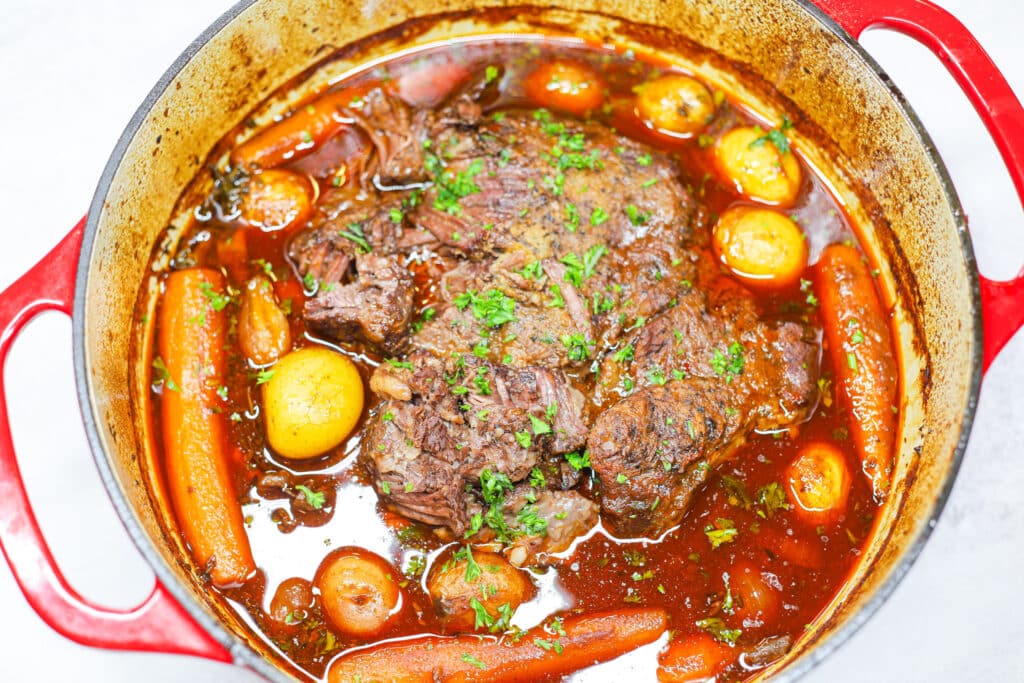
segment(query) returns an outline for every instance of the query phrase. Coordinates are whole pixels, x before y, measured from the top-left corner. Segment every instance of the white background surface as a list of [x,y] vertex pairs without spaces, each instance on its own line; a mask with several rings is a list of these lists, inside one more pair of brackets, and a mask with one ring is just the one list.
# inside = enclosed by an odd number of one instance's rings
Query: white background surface
[[[2,0],[0,14],[0,288],[7,286],[55,244],[87,209],[100,173],[120,132],[149,89],[187,44],[231,4],[224,0],[181,0],[151,3],[128,0]],[[1024,468],[1018,458],[1024,444],[1024,335],[1018,335],[995,363],[984,386],[970,447],[948,507],[923,555],[896,593],[862,631],[806,680],[813,683],[866,681],[1024,681],[1021,563],[1024,559]],[[128,607],[148,594],[153,576],[119,524],[97,476],[82,431],[73,385],[70,322],[55,314],[41,317],[17,342],[5,370],[21,466],[42,525],[69,580],[86,595],[105,604]],[[1024,257],[1024,216],[994,147],[968,104],[939,65],[923,48],[899,36],[874,32],[864,41],[917,109],[944,156],[969,215],[982,269],[991,276],[1008,277],[1017,271]],[[0,681],[16,681],[254,683],[257,677],[237,668],[181,657],[103,652],[80,647],[57,636],[28,607],[4,563],[0,561]],[[989,50],[1019,95],[1024,95],[1024,4],[1011,0],[944,0]]]

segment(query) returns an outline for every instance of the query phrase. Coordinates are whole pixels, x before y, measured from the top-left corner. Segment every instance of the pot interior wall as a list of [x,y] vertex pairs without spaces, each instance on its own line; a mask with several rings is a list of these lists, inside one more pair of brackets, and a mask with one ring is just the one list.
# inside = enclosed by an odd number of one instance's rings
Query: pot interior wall
[[[213,631],[219,615],[238,639],[219,631],[219,637],[243,654],[246,642],[264,658],[276,659],[259,641],[253,641],[234,613],[225,613],[204,591],[173,526],[154,462],[153,435],[143,409],[148,393],[147,338],[131,325],[134,306],[154,304],[157,284],[146,266],[176,201],[221,136],[279,87],[339,47],[422,15],[451,11],[450,20],[427,32],[393,32],[391,38],[334,63],[320,78],[398,46],[490,30],[529,30],[538,26],[602,40],[653,45],[677,54],[681,63],[716,85],[731,90],[774,121],[784,113],[797,122],[798,146],[811,162],[822,168],[864,232],[865,247],[880,261],[883,282],[892,301],[902,360],[903,420],[894,491],[880,516],[878,529],[850,583],[790,654],[804,666],[828,649],[811,647],[851,620],[900,568],[900,561],[923,532],[946,487],[974,386],[975,324],[971,268],[964,259],[961,218],[955,214],[944,174],[935,167],[926,145],[883,80],[849,46],[823,26],[812,11],[791,0],[646,3],[621,0],[555,0],[548,9],[499,8],[492,3],[463,0],[345,4],[319,0],[280,2],[265,0],[243,9],[194,53],[154,96],[125,141],[122,158],[111,160],[109,184],[90,216],[92,242],[81,268],[88,268],[79,324],[83,326],[86,387],[107,463],[113,474],[112,493],[127,500],[130,525],[137,525],[141,543],[162,577],[178,583],[178,596],[199,606],[198,618]],[[242,656],[262,669],[258,657]],[[472,13],[483,6],[501,11]]]

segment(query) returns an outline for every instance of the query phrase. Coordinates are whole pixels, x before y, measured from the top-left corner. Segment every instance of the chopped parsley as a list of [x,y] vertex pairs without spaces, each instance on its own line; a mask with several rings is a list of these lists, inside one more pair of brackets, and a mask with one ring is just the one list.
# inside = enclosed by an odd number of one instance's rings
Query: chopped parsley
[[532,439],[530,433],[527,431],[522,431],[518,432],[515,432],[514,436],[519,445],[523,448],[529,448],[532,444]]
[[435,209],[446,212],[452,215],[460,215],[462,211],[460,200],[469,195],[478,193],[482,190],[473,180],[483,169],[483,159],[474,159],[466,169],[455,173],[442,167],[441,161],[435,155],[428,155],[425,164],[427,171],[433,176],[437,193],[433,205]]
[[628,344],[616,351],[612,356],[613,360],[619,363],[625,363],[633,360],[635,351],[632,344]]
[[609,218],[608,214],[602,207],[596,207],[592,210],[589,221],[592,226],[598,226],[606,222]]
[[257,372],[256,377],[256,384],[261,385],[269,382],[275,373],[274,369],[262,369]]
[[731,520],[718,517],[712,525],[708,525],[705,529],[705,533],[711,544],[713,549],[716,549],[723,544],[734,541],[739,532]]
[[772,517],[779,510],[789,510],[789,506],[784,488],[779,484],[774,481],[758,489],[757,497],[757,501],[759,505],[763,506],[764,510],[758,512],[759,516],[763,516]]
[[398,369],[402,369],[413,370],[414,368],[413,364],[408,361],[401,361],[394,359],[389,358],[385,361],[392,367]]
[[538,647],[546,651],[554,651],[558,654],[562,654],[563,650],[563,646],[559,640],[548,640],[536,637],[533,642]]
[[215,291],[213,285],[208,282],[201,282],[199,286],[202,294],[207,300],[214,311],[218,312],[223,310],[231,300],[231,297]]
[[163,360],[160,356],[156,356],[152,362],[152,366],[159,378],[157,384],[162,384],[168,389],[172,391],[180,392],[180,388],[173,380]]
[[301,484],[295,486],[295,489],[299,491],[303,496],[308,504],[315,510],[320,510],[324,507],[326,500],[325,493],[314,491],[306,486]]
[[455,298],[454,303],[459,310],[465,310],[468,306],[478,320],[484,321],[488,327],[496,328],[506,323],[516,320],[514,314],[515,300],[499,290],[491,289],[479,294],[474,290],[468,290]]
[[590,278],[594,273],[601,257],[608,253],[608,248],[601,243],[592,247],[585,252],[582,259],[575,254],[570,252],[560,259],[561,263],[566,266],[565,281],[569,282],[578,288],[584,280]]
[[577,471],[591,467],[589,455],[589,451],[584,451],[583,453],[573,452],[565,454],[566,461]]
[[488,65],[485,69],[485,83],[490,83],[496,79],[499,74],[499,68],[493,65]]
[[362,253],[370,253],[372,250],[366,238],[362,225],[353,221],[353,223],[348,224],[346,231],[339,231],[339,235],[355,243]]
[[562,335],[561,340],[567,351],[567,356],[570,361],[576,362],[580,362],[590,358],[590,352],[589,347],[594,344],[588,341],[584,335],[577,333],[569,335]]
[[581,217],[578,207],[573,203],[567,203],[565,207],[565,228],[571,232],[576,232],[580,224]]
[[717,616],[696,621],[696,626],[707,632],[717,640],[733,647],[742,634],[741,629],[731,629],[727,628],[723,620]]
[[792,127],[792,123],[788,118],[784,117],[782,125],[780,129],[771,129],[750,143],[748,147],[753,148],[761,147],[769,142],[774,145],[780,154],[786,154],[791,151],[790,144],[784,133]]
[[649,219],[649,215],[641,212],[635,205],[630,204],[625,207],[625,212],[633,226],[640,226],[645,224]]
[[538,436],[552,433],[551,426],[543,420],[531,414],[529,417],[531,423],[531,427],[534,436]]
[[711,361],[711,366],[715,373],[720,376],[725,376],[727,382],[731,382],[736,376],[742,374],[745,365],[744,346],[739,342],[733,342],[728,348],[725,354],[719,349],[715,349]]
[[469,653],[462,653],[461,660],[479,669],[484,670],[487,668],[486,664],[482,661]]
[[546,302],[546,307],[553,308],[565,308],[565,301],[561,291],[561,287],[556,284],[552,284],[549,288],[552,295],[551,299]]

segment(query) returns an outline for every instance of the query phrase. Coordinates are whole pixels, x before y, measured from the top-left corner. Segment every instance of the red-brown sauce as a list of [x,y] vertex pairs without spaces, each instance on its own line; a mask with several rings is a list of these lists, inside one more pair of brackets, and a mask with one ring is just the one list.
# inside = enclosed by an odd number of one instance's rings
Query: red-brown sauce
[[[827,353],[822,358],[823,397],[809,422],[785,433],[754,436],[710,478],[680,526],[657,541],[618,541],[599,528],[537,574],[538,598],[521,612],[520,626],[529,627],[551,616],[640,605],[663,607],[670,615],[673,639],[701,632],[698,622],[716,612],[729,593],[739,597],[750,580],[764,587],[761,613],[742,609],[724,617],[729,627],[742,630],[741,643],[755,643],[766,636],[799,635],[835,595],[854,565],[870,532],[877,509],[849,436],[849,416],[842,394],[830,386],[833,371]],[[245,586],[222,595],[255,628],[266,632],[268,603],[280,583],[292,577],[312,579],[323,557],[335,548],[352,545],[366,548],[389,560],[406,575],[401,580],[410,604],[379,640],[442,630],[417,570],[446,545],[427,527],[386,515],[359,468],[360,430],[326,457],[300,464],[275,456],[266,445],[255,371],[232,347],[227,377],[230,451],[234,454],[236,483],[259,576]],[[411,104],[437,104],[447,93],[436,84],[449,85],[456,77],[498,62],[510,72],[504,105],[523,104],[519,78],[540,61],[569,56],[597,67],[608,81],[610,106],[593,116],[625,134],[677,154],[685,181],[712,215],[740,201],[734,190],[716,178],[704,139],[675,140],[649,132],[631,111],[632,88],[664,67],[629,53],[562,40],[504,39],[449,44],[401,56],[350,78],[338,88],[387,78]],[[289,309],[294,346],[327,343],[307,335],[300,313],[307,293],[284,254],[288,235],[241,228],[197,210],[198,217],[183,241],[175,263],[224,269],[233,288],[240,289],[246,278],[262,270],[273,275],[276,293]],[[769,512],[754,501],[760,488],[783,483],[783,470],[807,441],[828,440],[840,448],[854,477],[846,512],[834,526],[813,528],[785,509]],[[803,164],[805,183],[790,213],[806,232],[812,262],[826,244],[854,237],[842,210],[810,168]],[[291,637],[265,635],[296,668],[315,678],[322,676],[329,661],[347,648],[364,643],[337,635],[315,620]],[[260,497],[254,483],[267,468],[328,482],[336,491],[333,502],[318,513],[292,521],[289,500]],[[326,190],[350,142],[341,135],[313,155],[284,167],[310,174]],[[795,286],[759,298],[764,312],[796,314],[821,328],[807,289]],[[429,253],[414,267],[419,311],[432,304],[439,266]],[[236,230],[247,230],[248,261],[239,268],[227,268],[219,247]],[[728,103],[728,94],[717,118],[706,134],[712,136],[738,123],[758,123],[751,115]],[[356,343],[335,346],[355,360],[366,381],[381,358]],[[718,518],[731,520],[738,531],[733,541],[713,549],[704,529]],[[721,680],[740,680],[750,675],[738,660],[738,655],[722,672]],[[368,392],[364,419],[375,410],[375,398]],[[642,654],[653,663],[654,650]]]

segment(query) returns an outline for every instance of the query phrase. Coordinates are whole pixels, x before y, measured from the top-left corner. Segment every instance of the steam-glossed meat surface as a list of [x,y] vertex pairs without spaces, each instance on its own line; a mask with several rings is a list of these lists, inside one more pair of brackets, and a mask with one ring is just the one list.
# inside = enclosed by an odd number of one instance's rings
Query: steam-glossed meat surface
[[[371,381],[371,388],[387,398],[368,427],[365,444],[369,467],[379,494],[392,508],[413,519],[448,528],[454,535],[466,532],[473,514],[482,510],[483,502],[478,490],[481,474],[485,470],[506,475],[512,483],[526,479],[535,468],[550,463],[550,456],[582,447],[588,433],[582,415],[584,398],[560,371],[546,368],[512,368],[483,361],[471,355],[440,357],[419,349],[409,356],[410,367],[380,366]],[[538,435],[530,416],[548,425],[551,431]],[[552,477],[549,485],[556,486],[560,480]]]
[[[514,528],[527,478],[541,471],[550,490],[534,490],[536,513],[562,508],[564,517],[545,519],[546,528],[516,543],[527,554],[564,547],[594,524],[596,504],[577,494],[564,494],[580,477],[563,456],[586,445],[601,487],[600,506],[609,526],[618,534],[656,536],[678,522],[709,469],[728,457],[753,430],[784,428],[805,418],[813,399],[818,347],[802,323],[765,323],[750,296],[737,286],[704,291],[703,283],[719,279],[699,241],[704,213],[682,182],[675,159],[600,125],[563,118],[545,111],[507,110],[496,116],[486,113],[487,87],[473,81],[438,111],[411,110],[382,91],[371,94],[356,122],[373,143],[377,181],[329,198],[309,231],[296,239],[290,253],[300,271],[338,284],[307,302],[305,314],[309,328],[332,339],[361,339],[392,355],[407,348],[412,368],[381,365],[370,384],[383,400],[363,439],[366,465],[384,504],[413,519],[484,538],[477,519],[487,508],[479,480],[485,469],[505,475],[515,488],[504,505]],[[431,316],[412,327],[414,288],[402,262],[416,245],[426,245],[445,266],[432,295]],[[416,190],[380,191],[381,179],[391,183],[425,183]],[[364,244],[352,240],[355,225]]]
[[709,472],[741,445],[752,430],[767,431],[784,429],[805,420],[816,399],[818,347],[806,325],[793,322],[765,322],[759,318],[753,302],[740,288],[730,288],[711,299],[695,287],[679,297],[678,303],[623,340],[625,353],[608,355],[602,368],[602,390],[633,392],[598,417],[588,438],[591,461],[603,484],[602,509],[606,521],[618,535],[658,537],[680,521],[692,497]]

